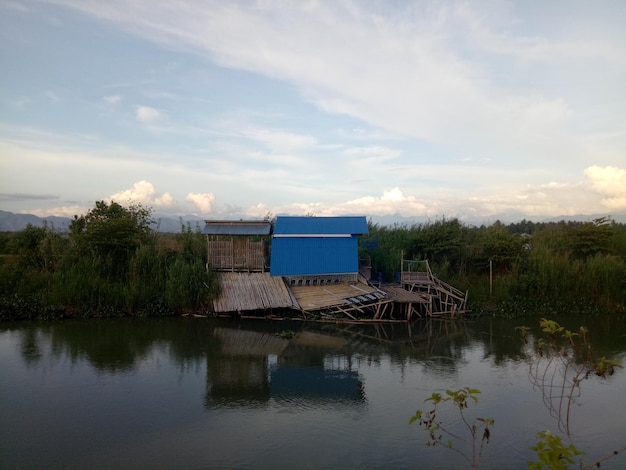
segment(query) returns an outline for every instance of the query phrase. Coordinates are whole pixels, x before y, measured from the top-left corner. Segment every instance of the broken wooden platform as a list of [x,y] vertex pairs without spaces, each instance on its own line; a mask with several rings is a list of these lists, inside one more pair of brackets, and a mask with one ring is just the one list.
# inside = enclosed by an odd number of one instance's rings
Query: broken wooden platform
[[238,313],[249,311],[264,311],[276,309],[285,309],[294,308],[294,303],[282,277],[273,277],[268,273],[253,273],[221,272],[218,275],[220,286],[220,293],[218,297],[213,303],[213,310],[215,314]]

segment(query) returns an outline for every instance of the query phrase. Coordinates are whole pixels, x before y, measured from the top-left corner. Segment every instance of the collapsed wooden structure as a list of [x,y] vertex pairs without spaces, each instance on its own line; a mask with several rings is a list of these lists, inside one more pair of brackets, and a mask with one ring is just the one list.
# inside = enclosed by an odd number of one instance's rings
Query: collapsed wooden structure
[[413,260],[402,260],[402,270],[400,274],[400,284],[402,289],[414,294],[421,299],[416,304],[417,309],[413,310],[419,315],[430,316],[448,314],[453,315],[466,312],[467,306],[467,302],[468,292],[463,293],[462,291],[439,279],[433,274],[427,260],[411,261]]
[[[377,321],[409,321],[415,318],[448,314],[455,315],[466,311],[467,295],[435,277],[426,261],[402,261],[399,284],[372,283],[362,275],[371,272],[371,266],[364,270],[358,259],[358,236],[368,233],[365,217],[278,217],[273,233],[269,221],[206,221],[204,232],[207,236],[208,266],[218,272],[221,293],[213,303],[213,313],[218,316],[295,317],[320,320]],[[271,235],[272,239],[271,250],[268,244]]]
[[341,282],[317,285],[295,285],[289,286],[299,308],[304,316],[316,316],[333,319],[340,315],[356,321],[359,318],[375,318],[381,315],[381,308],[391,301],[383,291],[369,284],[362,278],[355,282]]

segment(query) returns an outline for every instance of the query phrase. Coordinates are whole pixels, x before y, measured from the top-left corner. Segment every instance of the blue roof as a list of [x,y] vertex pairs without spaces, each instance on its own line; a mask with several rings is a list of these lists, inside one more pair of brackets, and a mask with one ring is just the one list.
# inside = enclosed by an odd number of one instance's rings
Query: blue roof
[[273,234],[286,235],[301,235],[305,234],[332,235],[342,234],[355,235],[362,235],[368,233],[367,221],[365,216],[320,217],[312,217],[300,216],[296,217],[288,216],[277,216]]

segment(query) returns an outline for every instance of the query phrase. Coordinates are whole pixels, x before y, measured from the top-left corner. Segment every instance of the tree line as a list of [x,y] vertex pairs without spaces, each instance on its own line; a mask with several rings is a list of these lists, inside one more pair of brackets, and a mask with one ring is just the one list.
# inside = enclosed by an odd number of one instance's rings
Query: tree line
[[193,228],[181,222],[181,231],[178,235],[160,234],[153,229],[152,210],[137,204],[126,207],[118,203],[99,201],[86,215],[74,217],[70,224],[69,233],[59,233],[49,226],[37,227],[29,225],[19,233],[3,234],[0,243],[0,319],[44,319],[73,317],[134,315],[143,316],[156,316],[205,311],[217,292],[217,280],[215,274],[206,268],[206,244],[199,227]]
[[[182,223],[179,234],[162,234],[155,230],[152,210],[138,204],[123,206],[119,203],[99,201],[87,214],[73,217],[68,233],[60,233],[50,226],[29,226],[20,232],[0,234],[0,319],[61,318],[71,316],[167,315],[185,313],[206,313],[218,292],[217,276],[207,265],[207,244],[199,228]],[[433,272],[441,279],[470,294],[469,301],[472,311],[505,314],[539,313],[546,315],[556,310],[596,311],[603,310],[626,312],[626,227],[606,217],[587,222],[564,222],[536,223],[527,221],[506,225],[499,222],[479,227],[465,225],[457,219],[444,219],[424,224],[383,226],[369,221],[369,234],[360,242],[360,256],[370,260],[374,277],[393,282],[403,260],[427,260]]]
[[562,310],[595,311],[599,309],[626,312],[626,226],[615,222],[607,216],[586,222],[556,222],[536,223],[524,220],[518,223],[506,225],[498,221],[491,225],[478,227],[464,225],[457,219],[444,219],[424,224],[383,226],[369,222],[369,235],[361,245],[361,256],[370,257],[373,272],[380,273],[385,281],[391,281],[401,268],[401,260],[428,260],[432,270],[440,278],[460,289],[470,291],[469,299],[473,311],[496,310],[510,314],[544,310]]

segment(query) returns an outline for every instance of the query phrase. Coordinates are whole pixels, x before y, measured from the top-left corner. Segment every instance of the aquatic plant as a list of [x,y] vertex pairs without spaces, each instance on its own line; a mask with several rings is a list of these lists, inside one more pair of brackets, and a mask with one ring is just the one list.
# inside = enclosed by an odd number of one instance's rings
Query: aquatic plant
[[[575,464],[586,469],[599,468],[602,463],[626,450],[626,445],[607,454],[588,465],[576,459],[584,453],[575,446],[570,427],[570,415],[575,398],[581,396],[581,384],[591,377],[608,377],[614,374],[617,368],[622,368],[621,361],[602,356],[598,358],[588,339],[589,330],[582,325],[577,331],[568,330],[557,322],[547,318],[540,318],[539,325],[541,333],[536,340],[529,326],[515,327],[521,337],[529,367],[529,379],[532,385],[542,392],[544,403],[556,421],[560,435],[547,430],[537,433],[538,442],[529,449],[536,453],[538,460],[527,462],[530,470],[544,469],[563,470]],[[419,410],[410,419],[410,423],[418,422],[429,435],[428,446],[443,446],[464,456],[473,469],[478,468],[484,449],[484,445],[488,443],[494,423],[493,419],[477,417],[469,421],[464,414],[470,400],[477,404],[480,390],[468,387],[455,391],[435,392],[425,400],[433,403],[432,409],[427,412]],[[454,404],[458,408],[462,422],[468,430],[465,436],[451,429],[438,418],[438,406],[444,403]],[[459,444],[466,445],[465,449],[459,448]]]
[[[491,433],[491,428],[494,424],[494,419],[477,417],[472,420],[467,418],[465,411],[468,407],[468,401],[478,402],[477,394],[481,394],[481,390],[465,387],[455,391],[446,389],[445,395],[439,392],[435,392],[424,401],[431,401],[433,406],[428,412],[417,410],[416,414],[410,418],[409,424],[418,422],[428,434],[429,438],[426,444],[430,446],[443,446],[463,456],[474,469],[478,468],[479,463],[482,456],[485,444],[488,444]],[[461,419],[469,435],[469,439],[450,429],[437,417],[438,405],[448,403],[458,408]],[[467,448],[465,449],[460,448],[461,443]],[[444,441],[444,435],[449,438]],[[466,450],[470,446],[470,451]]]

